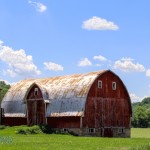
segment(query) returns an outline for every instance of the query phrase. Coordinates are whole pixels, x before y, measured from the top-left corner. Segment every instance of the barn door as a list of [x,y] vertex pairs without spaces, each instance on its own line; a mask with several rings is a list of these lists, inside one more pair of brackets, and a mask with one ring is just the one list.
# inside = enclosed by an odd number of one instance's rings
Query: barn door
[[29,91],[26,99],[27,103],[27,119],[28,125],[35,125],[44,124],[46,123],[45,112],[45,104],[43,98],[42,93],[39,87],[35,84],[33,84],[33,85]]
[[34,125],[45,124],[45,105],[43,101],[44,100],[34,100],[26,102],[28,103],[28,125]]
[[104,128],[104,135],[102,136],[107,137],[113,137],[112,129],[110,128]]
[[36,112],[37,110],[36,115],[36,123],[39,124],[45,124],[45,105],[43,101],[44,100],[39,100],[41,101],[37,101],[36,105],[37,104],[36,108],[37,106]]

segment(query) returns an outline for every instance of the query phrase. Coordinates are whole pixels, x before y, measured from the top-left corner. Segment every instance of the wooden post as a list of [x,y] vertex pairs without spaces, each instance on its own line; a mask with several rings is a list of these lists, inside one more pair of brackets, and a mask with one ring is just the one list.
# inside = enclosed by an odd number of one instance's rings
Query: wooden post
[[82,128],[82,115],[80,118],[80,128]]
[[45,101],[45,117],[44,115],[45,119],[45,123],[47,126],[47,118],[46,113],[47,103]]
[[29,119],[28,114],[28,103],[27,99],[25,99],[26,101],[26,110],[27,120],[27,124],[29,127],[29,120],[28,117]]

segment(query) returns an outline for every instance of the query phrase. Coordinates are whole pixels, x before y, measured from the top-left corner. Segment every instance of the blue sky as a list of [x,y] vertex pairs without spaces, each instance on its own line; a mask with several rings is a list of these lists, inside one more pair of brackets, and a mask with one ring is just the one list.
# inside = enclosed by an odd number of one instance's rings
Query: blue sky
[[118,74],[125,84],[130,94],[132,101],[138,101],[146,96],[150,96],[150,62],[149,58],[150,38],[150,0],[128,0],[124,1],[118,0],[43,0],[36,1],[28,0],[1,0],[0,3],[0,80],[4,80],[10,83],[13,83],[26,78],[36,78],[56,76],[83,73],[94,71],[109,69]]

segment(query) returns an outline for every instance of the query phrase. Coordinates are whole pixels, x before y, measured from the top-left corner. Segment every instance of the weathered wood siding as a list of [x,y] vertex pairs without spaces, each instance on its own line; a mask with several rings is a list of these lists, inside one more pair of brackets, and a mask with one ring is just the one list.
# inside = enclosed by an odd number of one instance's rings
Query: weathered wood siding
[[15,125],[16,126],[23,125],[27,125],[27,118],[23,117],[2,117],[2,123],[3,125],[14,126]]
[[[95,80],[89,92],[85,108],[85,115],[83,118],[83,127],[86,128],[99,128],[106,127],[104,128],[121,127],[130,128],[130,127],[131,107],[128,93],[124,85],[118,76],[115,75],[111,72],[106,72]],[[98,80],[102,80],[102,88],[98,88]],[[112,90],[112,82],[116,82],[116,90]]]
[[52,128],[80,128],[80,117],[48,117],[47,120],[48,125]]

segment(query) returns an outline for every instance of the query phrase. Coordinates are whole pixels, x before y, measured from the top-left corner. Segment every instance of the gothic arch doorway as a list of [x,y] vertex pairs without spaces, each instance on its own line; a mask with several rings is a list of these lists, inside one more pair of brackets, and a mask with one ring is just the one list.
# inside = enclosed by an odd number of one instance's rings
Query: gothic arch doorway
[[46,123],[45,112],[45,104],[43,98],[42,93],[39,87],[35,84],[33,84],[28,93],[27,98],[26,96],[27,106],[27,123],[29,126],[36,125],[44,124]]

